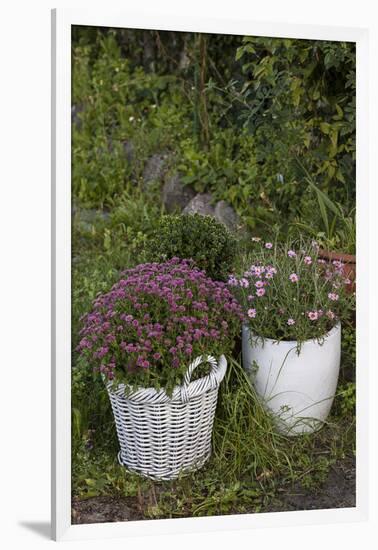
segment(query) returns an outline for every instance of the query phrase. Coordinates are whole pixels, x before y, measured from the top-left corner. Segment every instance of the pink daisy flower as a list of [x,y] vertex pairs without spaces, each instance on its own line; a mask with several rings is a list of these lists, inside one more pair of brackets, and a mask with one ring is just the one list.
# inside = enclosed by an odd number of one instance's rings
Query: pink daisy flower
[[299,278],[297,274],[296,273],[292,273],[289,277],[289,278],[292,283],[295,283],[299,281]]
[[228,281],[228,285],[231,286],[236,286],[238,285],[238,281],[236,277],[234,275],[230,275]]
[[265,268],[262,266],[256,266],[252,265],[250,269],[251,272],[254,276],[259,277],[264,272]]
[[328,293],[328,298],[332,301],[337,301],[339,299],[339,295],[335,293]]
[[271,242],[266,242],[265,244],[265,248],[270,249],[274,246],[273,245]]
[[304,261],[305,264],[307,265],[311,265],[312,263],[312,258],[309,256],[305,256]]
[[296,256],[296,252],[293,250],[289,250],[288,252],[288,256],[291,258],[295,258]]
[[251,308],[249,309],[248,309],[247,313],[248,317],[253,318],[257,317],[256,316],[256,309],[252,308]]
[[259,280],[255,282],[255,287],[258,288],[263,288],[264,286],[264,282],[261,280]]
[[310,311],[306,313],[308,314],[307,315],[310,320],[313,321],[318,319],[318,315],[319,316],[317,311]]
[[259,297],[263,296],[265,293],[265,289],[263,288],[259,288],[258,290],[257,288],[256,295]]
[[332,264],[337,268],[339,268],[339,269],[344,267],[344,263],[338,260],[334,260],[333,262],[332,260]]
[[287,325],[291,326],[295,324],[295,320],[291,318],[290,317],[287,321]]

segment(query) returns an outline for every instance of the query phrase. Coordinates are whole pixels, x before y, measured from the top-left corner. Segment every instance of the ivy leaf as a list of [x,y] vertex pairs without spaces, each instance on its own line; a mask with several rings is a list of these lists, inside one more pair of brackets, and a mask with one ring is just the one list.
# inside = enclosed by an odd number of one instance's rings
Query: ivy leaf
[[342,108],[337,104],[335,104],[336,112],[337,110],[337,115],[335,115],[333,116],[333,120],[342,120],[342,119],[344,115]]
[[337,154],[338,150],[338,129],[332,129],[330,133],[331,145],[330,151],[331,155],[331,157],[333,157]]
[[330,129],[331,127],[329,123],[325,122],[321,122],[320,124],[320,128],[321,132],[328,135],[330,133]]
[[237,49],[235,59],[236,61],[240,60],[240,58],[244,55],[245,49],[245,47],[241,47]]

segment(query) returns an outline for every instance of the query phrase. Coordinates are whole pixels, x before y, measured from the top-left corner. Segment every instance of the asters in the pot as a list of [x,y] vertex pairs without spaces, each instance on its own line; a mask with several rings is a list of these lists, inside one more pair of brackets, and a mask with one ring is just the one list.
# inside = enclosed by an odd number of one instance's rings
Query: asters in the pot
[[237,297],[244,310],[244,321],[255,335],[280,340],[292,340],[300,343],[310,339],[320,339],[331,329],[349,315],[355,298],[346,292],[346,283],[348,282],[343,273],[343,266],[341,262],[326,262],[318,258],[318,247],[313,243],[302,242],[282,244],[265,243],[254,239],[251,253],[245,258],[243,271],[238,274],[231,274],[228,282],[229,286]]
[[239,331],[242,315],[240,307],[225,283],[211,280],[189,260],[174,258],[164,263],[148,263],[126,270],[109,292],[98,296],[93,304],[93,309],[81,319],[82,325],[79,351],[92,365],[109,379],[146,387],[163,387],[170,392],[175,384],[180,384],[184,373],[192,360],[202,354],[210,354],[216,357],[228,352],[232,346],[234,338]]

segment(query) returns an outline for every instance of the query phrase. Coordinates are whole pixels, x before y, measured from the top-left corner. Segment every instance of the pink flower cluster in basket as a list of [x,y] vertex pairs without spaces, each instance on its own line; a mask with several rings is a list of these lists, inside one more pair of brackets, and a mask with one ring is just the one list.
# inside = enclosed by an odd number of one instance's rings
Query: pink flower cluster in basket
[[177,371],[184,372],[191,360],[204,353],[218,355],[227,351],[239,329],[242,314],[238,303],[224,283],[211,280],[190,261],[174,258],[164,263],[153,263],[143,264],[123,272],[121,279],[105,294],[99,295],[94,302],[92,311],[82,317],[81,339],[78,348],[83,356],[111,381],[119,375],[123,380],[151,382],[157,380],[162,385],[179,382]]

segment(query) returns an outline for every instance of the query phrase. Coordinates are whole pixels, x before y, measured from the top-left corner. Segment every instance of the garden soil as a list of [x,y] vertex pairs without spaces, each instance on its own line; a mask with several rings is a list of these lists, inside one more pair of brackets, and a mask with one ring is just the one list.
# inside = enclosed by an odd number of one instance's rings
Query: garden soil
[[[345,459],[332,466],[324,483],[317,488],[305,489],[299,484],[279,489],[274,499],[259,511],[263,512],[311,510],[318,509],[343,508],[355,507],[356,503],[355,461],[351,459]],[[122,498],[116,498],[108,496],[101,496],[83,500],[73,499],[72,506],[72,524],[85,524],[109,522],[132,521],[146,519],[143,511],[148,508],[152,503],[134,497]],[[236,512],[231,510],[230,514]]]

